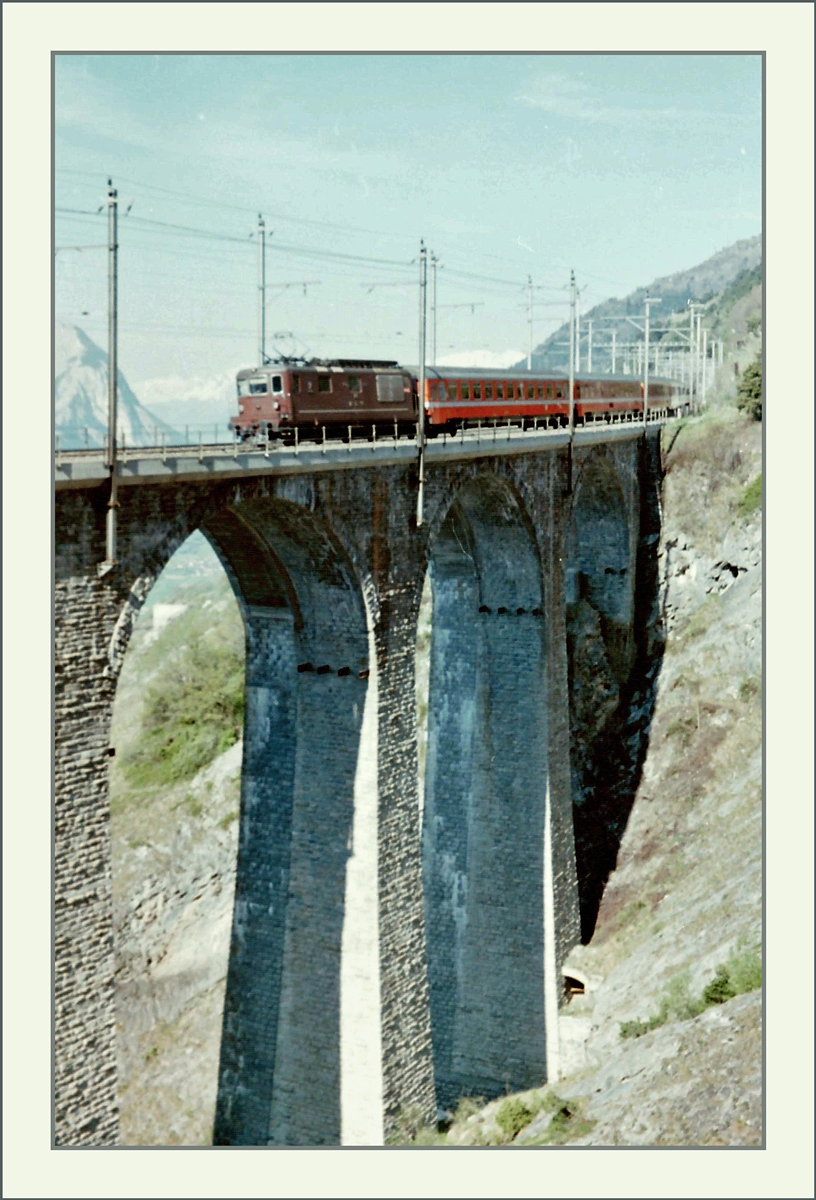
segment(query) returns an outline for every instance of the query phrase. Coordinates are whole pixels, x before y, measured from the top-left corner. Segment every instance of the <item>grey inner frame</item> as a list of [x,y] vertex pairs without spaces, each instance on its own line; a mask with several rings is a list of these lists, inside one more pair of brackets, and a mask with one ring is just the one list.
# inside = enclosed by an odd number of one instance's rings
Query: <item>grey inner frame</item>
[[430,568],[433,597],[427,757],[423,829],[423,873],[435,1080],[438,1103],[449,1107],[465,1094],[492,1097],[545,1082],[543,856],[547,761],[546,687],[540,565],[536,547],[519,503],[506,485],[492,477],[467,487],[458,495],[433,546]]

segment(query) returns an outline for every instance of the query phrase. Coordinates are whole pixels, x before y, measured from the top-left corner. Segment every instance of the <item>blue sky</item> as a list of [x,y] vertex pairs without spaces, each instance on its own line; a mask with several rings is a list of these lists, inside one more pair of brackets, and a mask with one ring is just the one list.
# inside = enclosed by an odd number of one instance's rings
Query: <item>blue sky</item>
[[[293,55],[284,56],[102,55],[57,57],[55,93],[56,247],[93,246],[105,240],[105,214],[95,216],[109,173],[132,210],[121,222],[120,363],[132,382],[167,375],[210,375],[253,363],[256,354],[257,252],[251,233],[259,210],[272,231],[267,258],[269,332],[295,335],[269,344],[322,355],[370,355],[415,361],[417,342],[416,254],[421,236],[438,256],[438,354],[526,351],[525,281],[530,273],[536,286],[536,342],[563,319],[569,269],[574,265],[586,306],[697,262],[761,228],[761,61],[759,56]],[[56,316],[76,323],[105,345],[105,253],[65,248],[56,255]]]

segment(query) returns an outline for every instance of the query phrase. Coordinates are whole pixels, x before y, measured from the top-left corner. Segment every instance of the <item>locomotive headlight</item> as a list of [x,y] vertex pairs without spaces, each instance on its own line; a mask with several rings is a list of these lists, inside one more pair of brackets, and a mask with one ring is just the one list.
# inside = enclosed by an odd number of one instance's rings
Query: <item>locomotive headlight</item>
[[274,402],[273,405],[274,410],[280,410],[280,405],[278,402]]
[[243,404],[239,404],[239,412],[242,413],[244,412],[244,406]]

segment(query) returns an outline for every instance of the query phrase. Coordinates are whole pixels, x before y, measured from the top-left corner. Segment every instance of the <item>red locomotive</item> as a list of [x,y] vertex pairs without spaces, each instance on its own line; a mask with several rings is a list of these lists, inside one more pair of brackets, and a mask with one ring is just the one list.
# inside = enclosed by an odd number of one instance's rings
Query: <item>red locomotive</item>
[[[312,360],[308,362],[281,361],[264,367],[240,370],[237,377],[239,415],[230,419],[229,428],[242,440],[313,438],[319,441],[330,436],[375,438],[379,427],[381,434],[413,437],[417,420],[418,372],[391,360]],[[470,427],[513,424],[526,428],[566,427],[569,423],[569,382],[565,376],[511,370],[504,371],[460,368],[426,369],[424,406],[426,435],[430,437]],[[643,417],[643,383],[638,377],[623,375],[589,376],[581,373],[574,380],[574,421],[577,426],[600,422],[634,422]],[[688,401],[672,381],[657,378],[649,382],[649,411],[655,415],[681,415],[687,411]]]
[[416,419],[416,380],[410,371],[391,361],[343,360],[314,360],[302,363],[280,362],[263,368],[241,370],[237,377],[239,415],[230,419],[230,427],[243,440],[270,438],[294,440],[296,429],[301,437],[331,435],[360,436],[361,430],[370,436],[378,423],[400,434],[413,435]]

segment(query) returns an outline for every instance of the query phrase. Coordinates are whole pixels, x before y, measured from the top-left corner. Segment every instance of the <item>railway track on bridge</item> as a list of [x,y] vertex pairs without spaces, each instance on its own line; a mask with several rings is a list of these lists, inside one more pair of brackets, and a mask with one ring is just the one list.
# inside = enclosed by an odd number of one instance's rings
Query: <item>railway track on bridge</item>
[[[292,446],[276,440],[263,445],[240,443],[163,444],[144,447],[120,447],[117,456],[117,479],[121,486],[171,479],[218,477],[223,478],[262,474],[294,474],[403,464],[416,458],[419,449],[415,438],[389,436],[363,440],[304,440]],[[429,463],[558,449],[571,441],[569,429],[529,428],[524,430],[516,424],[498,424],[463,430],[455,435],[444,433],[426,442],[426,459]],[[55,487],[92,487],[110,478],[105,448],[65,449],[57,447],[54,458]],[[576,446],[628,439],[642,435],[642,420],[624,420],[607,423],[600,422],[576,428],[572,440]],[[649,429],[675,422],[675,418],[651,417]]]

